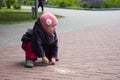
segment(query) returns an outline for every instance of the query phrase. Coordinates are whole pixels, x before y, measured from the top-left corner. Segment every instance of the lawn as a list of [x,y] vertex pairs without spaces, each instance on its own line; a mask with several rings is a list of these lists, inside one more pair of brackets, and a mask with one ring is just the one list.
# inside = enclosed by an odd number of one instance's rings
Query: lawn
[[25,9],[17,10],[11,9],[4,8],[0,9],[0,24],[15,24],[24,22],[33,21],[36,19],[34,18],[32,18],[32,14],[29,9]]
[[[0,24],[14,24],[26,22],[31,22],[36,20],[36,19],[32,17],[32,12],[29,11],[31,10],[16,10],[10,9],[12,10],[6,9],[0,9]],[[57,18],[61,18],[62,16],[57,15],[56,14]],[[41,15],[40,11],[38,14]]]
[[4,12],[0,12],[0,24],[7,24],[20,23],[24,22],[33,21],[36,19],[34,18],[32,18],[32,13],[30,12],[14,12],[6,11]]

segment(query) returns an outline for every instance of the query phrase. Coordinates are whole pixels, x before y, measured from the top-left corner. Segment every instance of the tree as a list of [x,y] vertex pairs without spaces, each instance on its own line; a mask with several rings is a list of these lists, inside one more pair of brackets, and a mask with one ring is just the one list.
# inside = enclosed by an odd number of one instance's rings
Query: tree
[[6,5],[9,10],[11,7],[15,2],[15,0],[6,0]]
[[2,7],[3,1],[1,0],[0,1],[0,10]]

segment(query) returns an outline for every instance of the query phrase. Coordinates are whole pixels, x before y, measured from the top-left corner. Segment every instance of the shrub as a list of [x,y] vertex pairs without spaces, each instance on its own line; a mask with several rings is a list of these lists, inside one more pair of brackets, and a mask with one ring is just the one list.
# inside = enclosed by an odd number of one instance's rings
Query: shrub
[[18,3],[22,5],[24,0],[18,0]]
[[78,4],[78,0],[48,0],[47,6],[48,5],[49,5],[61,7],[70,7],[75,5]]
[[15,0],[6,0],[6,4],[8,9],[12,7],[11,6],[15,3]]
[[35,3],[34,4],[35,0],[24,0],[23,4],[26,5],[34,5]]
[[104,0],[104,5],[102,6],[109,8],[116,8],[120,7],[120,0]]
[[0,0],[0,9],[2,8],[3,2],[2,4],[3,0]]
[[73,1],[71,0],[67,1],[69,0],[59,0],[58,5],[59,3],[59,7],[69,7],[73,5]]
[[59,7],[67,7],[68,5],[68,3],[67,2],[62,0],[63,1],[59,2]]
[[21,5],[19,3],[15,3],[13,6],[14,9],[21,9]]
[[47,4],[48,5],[58,6],[58,4],[59,0],[49,0]]
[[85,8],[90,8],[90,4],[86,3],[82,3],[81,2],[80,7]]

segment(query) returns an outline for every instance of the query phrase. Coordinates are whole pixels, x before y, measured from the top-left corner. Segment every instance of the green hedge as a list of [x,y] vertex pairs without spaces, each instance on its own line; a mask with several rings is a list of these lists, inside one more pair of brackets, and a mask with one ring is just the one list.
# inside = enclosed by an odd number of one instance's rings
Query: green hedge
[[79,1],[77,0],[48,0],[47,6],[48,5],[61,7],[68,7],[73,6]]
[[3,0],[0,0],[0,9],[1,9],[3,4]]
[[0,9],[3,7],[7,7],[9,10],[11,7],[12,5],[14,9],[20,9],[21,7],[21,1],[19,0],[0,0]]
[[91,4],[83,2],[80,1],[82,0],[48,0],[48,1],[47,5],[61,7],[73,7],[77,6],[77,8],[119,8],[120,6],[120,0],[103,0],[103,3],[99,5],[97,4]]
[[17,3],[13,4],[13,8],[16,9],[21,9],[21,4],[16,2]]
[[6,0],[6,5],[9,10],[11,7],[15,2],[15,0]]
[[[120,7],[120,0],[103,0],[103,3],[99,5],[97,4],[91,4],[83,2],[80,0],[48,0],[47,4],[44,4],[48,6],[61,7],[68,7],[72,8],[70,7],[84,8],[116,8]],[[36,1],[32,0],[22,0],[24,1],[23,4],[26,5],[34,5],[34,2]]]
[[24,0],[23,4],[25,5],[29,5],[33,6],[35,4],[35,0]]
[[120,0],[104,0],[104,5],[103,6],[107,8],[120,8]]
[[[65,7],[69,8],[67,7],[74,8],[120,8],[120,0],[103,0],[103,3],[99,5],[97,4],[92,3],[94,4],[90,4],[86,2],[84,2],[80,0],[48,0],[47,4],[44,4],[48,6],[61,7]],[[17,1],[21,3],[20,4],[28,5],[32,5],[32,7],[35,3],[35,0],[6,0],[6,4],[9,9],[11,6],[12,5]],[[0,0],[0,8],[2,8],[3,2],[3,0]]]

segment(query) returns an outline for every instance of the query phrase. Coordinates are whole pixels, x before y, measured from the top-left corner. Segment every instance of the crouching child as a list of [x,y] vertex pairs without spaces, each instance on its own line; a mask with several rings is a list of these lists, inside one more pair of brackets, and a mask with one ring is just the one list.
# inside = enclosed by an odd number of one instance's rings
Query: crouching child
[[54,65],[58,59],[57,56],[58,58],[58,40],[56,32],[56,26],[58,22],[57,18],[52,14],[48,12],[46,12],[42,14],[35,23],[33,27],[33,29],[28,29],[26,33],[23,35],[21,39],[22,43],[22,48],[25,52],[25,67],[30,68],[34,67],[34,63],[38,58],[42,58],[42,62],[46,64],[49,64]]

